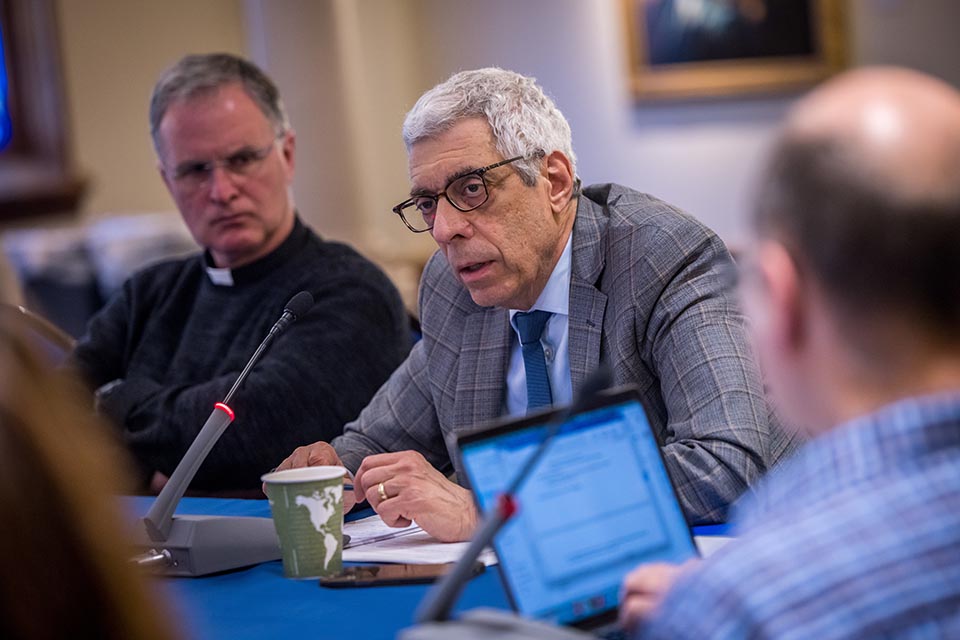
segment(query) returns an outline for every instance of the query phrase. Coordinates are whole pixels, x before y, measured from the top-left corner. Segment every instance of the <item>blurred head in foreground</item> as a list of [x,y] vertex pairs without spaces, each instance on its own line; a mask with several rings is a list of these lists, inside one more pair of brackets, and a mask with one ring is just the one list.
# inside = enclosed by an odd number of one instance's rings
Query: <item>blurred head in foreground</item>
[[754,222],[759,239],[746,269],[744,288],[748,312],[753,316],[756,341],[775,399],[786,420],[814,433],[898,399],[960,387],[960,93],[936,79],[904,69],[880,68],[848,73],[820,88],[793,110],[760,185]]
[[110,440],[105,429],[91,417],[85,404],[75,402],[71,383],[52,371],[10,321],[0,321],[0,508],[4,513],[0,538],[0,638],[60,638],[81,636],[103,638],[171,638],[155,598],[150,596],[142,578],[128,562],[129,549],[123,536],[117,495],[126,489],[124,453]]
[[642,566],[625,579],[621,611],[627,625],[647,619],[644,638],[773,638],[960,637],[960,620],[960,308],[960,93],[942,82],[912,71],[879,67],[847,73],[817,89],[792,110],[761,183],[755,218],[758,240],[744,267],[744,293],[770,388],[786,422],[800,425],[815,437],[744,496],[734,511],[735,540],[700,564]]

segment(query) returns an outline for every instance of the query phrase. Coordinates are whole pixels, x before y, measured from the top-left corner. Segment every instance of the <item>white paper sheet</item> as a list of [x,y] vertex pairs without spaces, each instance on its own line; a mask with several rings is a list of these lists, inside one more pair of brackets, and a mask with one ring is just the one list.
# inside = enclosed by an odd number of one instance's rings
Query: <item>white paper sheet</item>
[[[344,532],[352,537],[350,542],[343,552],[343,560],[350,562],[375,562],[421,564],[455,562],[460,558],[468,543],[441,543],[425,532],[415,523],[403,529],[388,527],[377,514],[344,524]],[[703,557],[707,557],[733,539],[726,536],[695,536],[695,542]],[[486,566],[496,565],[498,561],[493,549],[486,548],[479,558]]]
[[702,557],[707,558],[734,538],[727,536],[695,536],[694,541]]
[[[469,543],[441,543],[414,524],[402,529],[393,528],[386,525],[378,514],[357,521],[345,523],[343,532],[352,537],[343,552],[343,560],[349,562],[376,562],[422,564],[456,562],[460,557]],[[488,547],[481,554],[479,559],[488,567],[497,563],[496,554]]]

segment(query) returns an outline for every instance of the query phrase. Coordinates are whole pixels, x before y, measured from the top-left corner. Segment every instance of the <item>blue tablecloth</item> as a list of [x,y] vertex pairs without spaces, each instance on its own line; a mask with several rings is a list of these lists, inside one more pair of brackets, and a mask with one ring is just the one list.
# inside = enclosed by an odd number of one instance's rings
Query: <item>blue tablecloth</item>
[[[337,589],[321,588],[316,580],[291,580],[283,577],[282,563],[278,560],[249,568],[206,577],[170,579],[163,581],[178,618],[183,621],[182,631],[190,638],[210,639],[215,638],[315,638],[371,640],[394,637],[397,631],[411,624],[415,610],[429,587],[424,585]],[[183,498],[176,513],[184,514],[257,516],[270,517],[267,500],[239,500],[196,498]],[[496,568],[492,567],[470,581],[458,603],[457,612],[481,606],[508,609],[509,605]],[[138,513],[146,513],[151,498],[133,498],[134,507]],[[696,532],[711,535],[723,533],[721,528]]]
[[[428,585],[413,585],[367,588],[332,589],[319,587],[317,580],[293,580],[284,578],[280,560],[248,568],[206,577],[169,579],[164,581],[178,618],[184,620],[183,631],[191,638],[296,638],[337,639],[346,638],[365,639],[393,638],[398,630],[411,624],[416,607],[428,589]],[[176,513],[213,515],[270,516],[267,500],[243,500],[183,498]],[[462,611],[481,606],[508,609],[509,605],[495,568],[491,568],[468,583],[457,608]],[[132,498],[135,509],[142,514],[148,509],[151,498]]]

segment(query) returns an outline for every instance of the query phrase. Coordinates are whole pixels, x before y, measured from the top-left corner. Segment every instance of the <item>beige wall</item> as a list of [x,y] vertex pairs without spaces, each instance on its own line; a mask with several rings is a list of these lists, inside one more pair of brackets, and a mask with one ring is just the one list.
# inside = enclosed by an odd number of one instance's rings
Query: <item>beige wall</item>
[[412,255],[422,257],[432,251],[432,240],[408,233],[390,209],[408,190],[405,153],[400,136],[401,119],[424,87],[419,58],[416,4],[405,0],[322,0],[246,0],[251,56],[275,78],[283,94],[298,137],[298,165],[294,188],[301,214],[321,233],[355,243],[385,263]]
[[111,213],[174,210],[173,205],[156,171],[147,118],[148,101],[153,84],[161,71],[187,52],[224,51],[242,53],[244,49],[243,13],[238,0],[166,0],[159,2],[148,0],[59,0],[57,4],[74,154],[77,166],[90,180],[89,194],[83,205],[85,218],[98,217]]
[[436,247],[427,234],[412,235],[389,209],[408,192],[405,151],[399,133],[404,114],[425,86],[418,45],[419,23],[414,2],[392,0],[245,0],[250,57],[268,71],[280,88],[297,134],[297,162],[294,192],[301,216],[322,235],[354,244],[383,267],[399,288],[409,308],[415,309],[420,265]]

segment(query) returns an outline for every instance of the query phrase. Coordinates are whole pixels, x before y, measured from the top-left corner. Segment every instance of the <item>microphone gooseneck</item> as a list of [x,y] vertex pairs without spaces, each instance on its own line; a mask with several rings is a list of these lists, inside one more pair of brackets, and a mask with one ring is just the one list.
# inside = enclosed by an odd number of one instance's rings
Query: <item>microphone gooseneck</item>
[[250,359],[223,400],[223,404],[228,404],[236,391],[245,379],[266,348],[274,338],[285,330],[291,324],[299,318],[305,315],[313,306],[314,300],[311,294],[306,291],[301,291],[293,296],[285,306],[281,318],[273,325],[268,334]]
[[309,292],[301,291],[290,299],[285,308],[283,314],[265,338],[248,362],[221,403],[216,404],[211,414],[179,463],[144,518],[144,522],[151,539],[158,542],[165,540],[169,534],[173,519],[173,513],[200,466],[226,428],[234,419],[233,412],[228,405],[232,397],[249,373],[273,338],[298,318],[306,314],[313,305],[313,298]]

